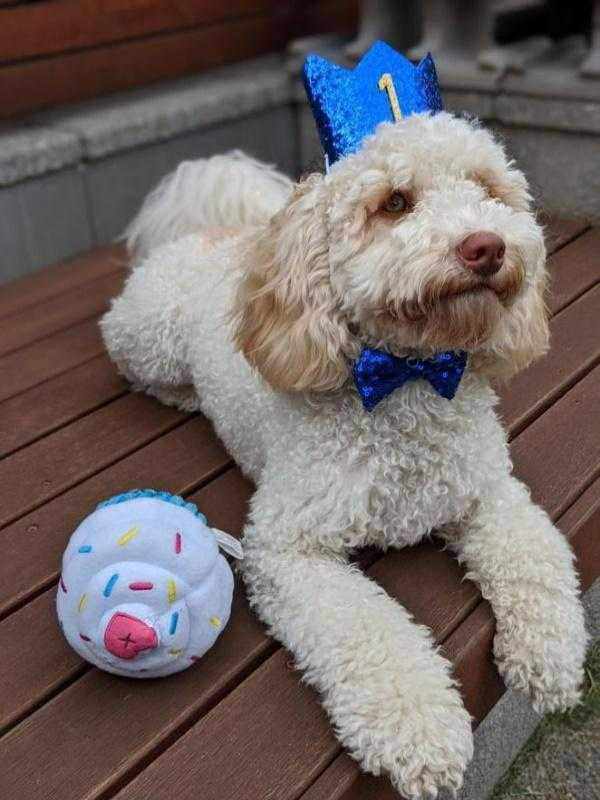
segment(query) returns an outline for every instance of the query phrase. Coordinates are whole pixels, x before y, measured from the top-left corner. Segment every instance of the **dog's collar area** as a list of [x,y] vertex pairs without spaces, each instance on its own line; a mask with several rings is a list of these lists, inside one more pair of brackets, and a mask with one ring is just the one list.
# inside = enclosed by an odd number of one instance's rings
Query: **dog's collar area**
[[421,379],[428,381],[438,394],[448,400],[452,400],[458,388],[467,364],[468,357],[465,351],[445,351],[426,359],[411,357],[398,357],[384,351],[365,347],[352,367],[354,382],[365,409],[370,412],[385,398],[408,382]]

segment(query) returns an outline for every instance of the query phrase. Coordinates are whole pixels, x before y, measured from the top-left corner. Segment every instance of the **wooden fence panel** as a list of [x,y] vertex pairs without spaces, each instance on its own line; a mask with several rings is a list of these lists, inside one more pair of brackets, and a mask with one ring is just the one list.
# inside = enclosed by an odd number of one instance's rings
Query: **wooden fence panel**
[[314,0],[308,3],[297,0],[233,0],[224,4],[213,0],[44,0],[35,3],[4,6],[0,0],[0,117],[9,117],[48,107],[92,98],[96,96],[187,74],[283,49],[290,40],[300,36],[329,31],[351,32],[357,23],[358,0]]

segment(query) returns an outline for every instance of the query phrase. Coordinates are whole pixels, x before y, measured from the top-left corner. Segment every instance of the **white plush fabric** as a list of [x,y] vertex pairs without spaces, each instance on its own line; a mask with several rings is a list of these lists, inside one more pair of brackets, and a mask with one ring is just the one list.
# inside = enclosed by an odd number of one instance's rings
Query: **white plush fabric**
[[[543,510],[531,503],[527,489],[512,476],[506,437],[494,409],[496,399],[488,378],[513,373],[544,352],[548,341],[543,299],[545,250],[541,230],[531,212],[527,184],[488,133],[475,124],[442,114],[413,116],[379,128],[357,153],[337,162],[326,176],[313,175],[277,199],[272,172],[248,160],[238,181],[240,159],[200,162],[187,169],[187,189],[174,200],[168,179],[133,224],[138,260],[123,292],[101,323],[109,354],[136,388],[183,408],[203,410],[240,466],[258,485],[245,531],[245,576],[252,605],[276,638],[292,651],[308,682],[319,690],[339,740],[368,772],[388,774],[399,791],[409,798],[434,797],[442,786],[457,790],[472,752],[471,726],[450,666],[424,627],[414,623],[409,613],[348,561],[349,552],[360,546],[402,547],[419,541],[434,529],[445,535],[493,608],[497,621],[495,657],[506,684],[527,691],[538,710],[565,708],[577,702],[587,639],[571,549]],[[397,355],[427,356],[433,351],[460,347],[469,353],[469,366],[453,402],[442,399],[426,382],[409,383],[382,402],[371,414],[364,412],[350,377],[350,364],[363,346],[382,347]],[[480,282],[456,260],[455,249],[467,234],[490,230],[506,242],[505,264],[499,274]],[[175,207],[212,208],[210,218],[194,212],[195,230],[156,249],[156,219],[172,219]],[[407,213],[396,216],[385,211],[385,198],[398,189],[407,194]],[[270,205],[247,225],[248,210],[263,186]],[[237,235],[220,238],[213,225],[237,229]],[[254,192],[247,192],[249,169],[254,170]]]
[[57,594],[57,612],[65,635],[71,646],[85,659],[103,669],[116,674],[144,678],[164,676],[185,669],[201,657],[214,643],[229,620],[233,590],[233,575],[228,563],[220,553],[216,535],[207,525],[204,516],[196,514],[184,505],[176,505],[161,498],[144,495],[100,507],[84,519],[73,534],[64,554],[62,573]]

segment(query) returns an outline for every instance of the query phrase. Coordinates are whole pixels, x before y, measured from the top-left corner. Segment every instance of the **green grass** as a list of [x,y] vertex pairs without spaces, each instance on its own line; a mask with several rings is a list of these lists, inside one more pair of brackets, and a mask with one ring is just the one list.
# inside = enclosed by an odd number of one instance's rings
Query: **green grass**
[[545,717],[494,791],[493,800],[600,800],[600,641],[591,648],[586,661],[586,682],[583,701],[577,708],[562,714],[550,714]]

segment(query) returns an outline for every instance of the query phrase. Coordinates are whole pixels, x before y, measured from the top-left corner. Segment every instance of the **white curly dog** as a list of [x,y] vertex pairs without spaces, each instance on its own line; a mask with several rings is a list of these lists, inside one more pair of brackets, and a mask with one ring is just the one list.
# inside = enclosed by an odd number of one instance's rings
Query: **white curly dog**
[[[396,789],[410,798],[436,796],[441,786],[457,791],[473,750],[471,726],[448,661],[439,652],[429,631],[347,559],[352,550],[367,545],[401,547],[417,542],[434,530],[446,537],[493,608],[497,622],[495,657],[506,684],[529,693],[538,711],[566,708],[578,702],[587,639],[572,550],[542,509],[532,504],[527,488],[512,476],[506,437],[494,409],[496,400],[489,378],[508,377],[547,349],[545,249],[542,232],[531,212],[527,183],[488,132],[471,122],[443,113],[419,114],[379,126],[356,153],[338,161],[326,175],[314,174],[295,185],[272,169],[238,153],[183,164],[149,196],[128,232],[136,263],[123,292],[101,322],[104,338],[112,358],[134,387],[184,409],[199,409],[208,416],[234,458],[257,487],[245,533],[245,576],[251,603],[277,639],[292,651],[308,682],[320,691],[338,738],[367,772],[389,775]],[[413,380],[383,400],[371,414],[364,410],[352,379],[352,364],[365,345],[403,356],[427,357],[444,349],[466,350],[469,363],[454,400],[443,399],[425,380]]]

